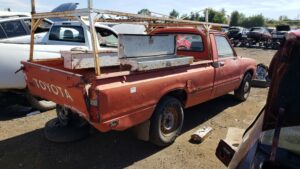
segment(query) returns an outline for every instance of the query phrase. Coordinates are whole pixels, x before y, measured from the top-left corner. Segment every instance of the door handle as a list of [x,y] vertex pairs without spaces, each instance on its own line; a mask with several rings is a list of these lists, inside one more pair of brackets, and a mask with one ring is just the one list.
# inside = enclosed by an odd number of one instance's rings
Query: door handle
[[224,61],[219,61],[221,62],[213,62],[212,65],[215,69],[216,68],[222,67],[226,64],[225,63]]
[[226,62],[222,61],[220,63],[219,61],[219,66],[222,67],[226,64],[224,63]]

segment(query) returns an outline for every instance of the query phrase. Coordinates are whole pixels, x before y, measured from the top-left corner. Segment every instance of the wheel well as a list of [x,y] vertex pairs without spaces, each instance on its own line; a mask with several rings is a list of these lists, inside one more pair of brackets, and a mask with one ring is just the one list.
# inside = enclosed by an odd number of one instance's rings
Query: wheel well
[[248,73],[250,73],[252,78],[254,74],[254,70],[250,69],[246,71],[244,75],[244,76]]
[[162,99],[168,96],[174,97],[174,98],[178,99],[181,103],[183,107],[185,106],[187,98],[187,94],[185,90],[181,89],[176,89],[178,90],[174,90],[167,93],[160,99]]

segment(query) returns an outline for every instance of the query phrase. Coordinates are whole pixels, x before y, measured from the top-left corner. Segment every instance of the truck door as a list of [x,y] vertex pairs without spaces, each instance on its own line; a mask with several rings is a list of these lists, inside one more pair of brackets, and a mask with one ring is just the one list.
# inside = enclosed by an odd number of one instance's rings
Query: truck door
[[229,42],[227,38],[223,35],[215,35],[215,41],[217,54],[217,58],[213,65],[215,68],[215,85],[214,92],[213,96],[216,97],[221,96],[229,92],[234,90],[238,85],[239,87],[240,79],[240,72],[239,68],[238,59]]

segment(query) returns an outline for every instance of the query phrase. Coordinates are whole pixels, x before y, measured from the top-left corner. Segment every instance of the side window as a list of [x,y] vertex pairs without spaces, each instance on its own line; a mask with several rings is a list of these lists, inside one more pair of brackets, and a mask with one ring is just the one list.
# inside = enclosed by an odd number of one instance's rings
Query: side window
[[234,56],[234,53],[228,41],[224,36],[220,36],[216,35],[215,37],[217,49],[218,55],[219,58],[230,57]]
[[[48,32],[50,30],[52,23],[45,20],[44,19],[36,30],[35,33]],[[31,19],[24,19],[24,21],[29,30],[31,30]]]
[[8,21],[10,22],[5,22],[1,23],[1,25],[5,32],[8,38],[13,37],[21,36],[26,35],[27,35],[27,33],[20,21]]
[[2,39],[6,38],[6,36],[2,28],[0,26],[0,39]]
[[118,39],[117,35],[113,32],[107,29],[97,27],[96,29],[97,37],[101,47],[106,47],[117,48],[118,46]]
[[203,51],[204,49],[203,45],[203,41],[200,35],[184,34],[178,34],[177,37],[177,50],[182,51]]
[[24,19],[24,23],[25,23],[29,30],[31,30],[31,19]]
[[85,43],[85,41],[83,29],[81,26],[53,26],[50,33],[49,40],[58,41],[76,42],[81,43]]

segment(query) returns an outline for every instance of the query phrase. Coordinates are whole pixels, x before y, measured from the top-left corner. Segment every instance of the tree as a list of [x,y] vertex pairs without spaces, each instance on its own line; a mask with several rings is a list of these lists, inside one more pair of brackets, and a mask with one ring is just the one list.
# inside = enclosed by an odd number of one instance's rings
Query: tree
[[238,11],[233,11],[231,14],[230,22],[230,26],[238,26],[241,21],[240,19],[240,15]]
[[142,10],[138,11],[138,14],[145,15],[149,15],[150,16],[151,15],[151,11],[148,9],[140,9]]
[[262,14],[258,14],[260,15],[249,16],[251,17],[246,18],[242,21],[240,25],[247,28],[254,27],[265,26],[265,19]]
[[284,21],[288,20],[288,17],[284,15],[283,15],[279,17],[279,21]]
[[189,20],[196,21],[200,21],[200,16],[199,12],[191,12]]
[[188,14],[184,14],[180,16],[180,18],[185,20],[189,20],[189,15]]
[[[213,9],[208,9],[208,20],[209,22],[220,23],[227,23],[227,20],[225,15],[225,11],[223,8],[221,11],[217,11]],[[205,10],[204,12],[204,17],[205,15]]]
[[170,12],[169,16],[172,18],[178,18],[179,16],[179,12],[178,12],[174,9]]
[[[223,9],[220,11],[212,10],[214,9],[209,9],[208,13],[209,17],[209,22],[220,23],[227,23],[227,20],[225,16],[225,10]],[[205,10],[203,14],[203,16],[202,14],[201,16],[199,12],[191,12],[189,16],[188,17],[185,13],[185,15],[181,16],[181,18],[194,21],[200,21],[204,22],[205,20]]]
[[220,11],[224,16],[226,15],[226,11],[223,7]]

